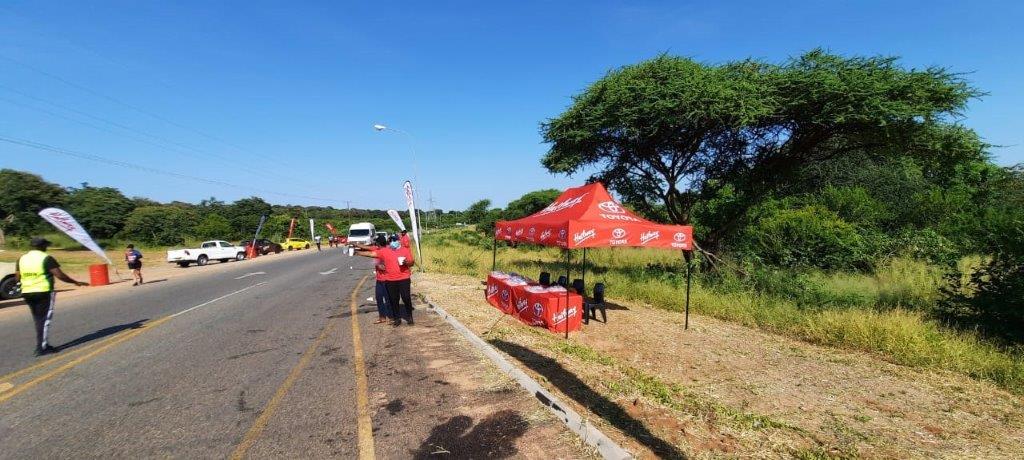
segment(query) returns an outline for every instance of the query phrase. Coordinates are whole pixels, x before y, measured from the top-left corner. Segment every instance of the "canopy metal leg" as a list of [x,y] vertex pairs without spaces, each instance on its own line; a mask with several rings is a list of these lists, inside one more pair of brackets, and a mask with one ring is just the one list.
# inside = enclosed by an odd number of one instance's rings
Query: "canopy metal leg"
[[686,286],[685,309],[684,330],[688,330],[689,314],[690,301],[691,283],[691,262],[690,257],[685,257],[685,251],[684,253],[684,257],[686,260]]
[[496,268],[496,256],[497,240],[496,237],[493,241],[492,256],[492,270],[493,272]]
[[587,265],[587,248],[583,248],[582,264],[582,268],[581,279],[583,282],[584,288],[584,292],[585,290],[585,280]]
[[[564,317],[565,338],[568,339],[569,335],[569,317],[568,315],[570,296],[569,286],[566,286],[566,303],[563,311]],[[570,275],[570,264],[571,250],[567,248],[566,251],[566,284],[571,286]]]
[[589,324],[589,317],[590,313],[588,307],[587,300],[584,293],[586,289],[585,279],[587,266],[587,248],[583,248],[582,264],[582,268],[581,279],[583,287],[583,292],[579,293],[582,297],[582,304],[581,308],[582,320],[584,324]]

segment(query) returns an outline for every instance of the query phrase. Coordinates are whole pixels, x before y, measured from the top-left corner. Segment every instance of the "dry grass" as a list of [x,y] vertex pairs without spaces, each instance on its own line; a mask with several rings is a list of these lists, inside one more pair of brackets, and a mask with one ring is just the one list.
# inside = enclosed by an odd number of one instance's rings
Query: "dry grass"
[[713,318],[695,315],[690,331],[682,331],[682,314],[643,306],[637,302],[620,302],[621,309],[610,310],[609,324],[593,323],[567,341],[542,329],[526,327],[485,304],[479,277],[425,273],[417,276],[416,290],[428,295],[482,337],[507,354],[626,447],[643,457],[666,456],[667,445],[690,457],[817,458],[871,457],[876,458],[1020,458],[1024,444],[1024,405],[1020,398],[991,385],[955,373],[902,366],[878,360],[874,355],[819,346]]
[[[973,334],[949,330],[929,319],[920,309],[937,299],[942,272],[918,261],[895,259],[872,274],[801,274],[799,279],[775,280],[784,287],[791,282],[810,287],[789,296],[697,283],[692,286],[691,307],[696,312],[819,344],[874,353],[893,363],[958,372],[995,383],[1018,394],[1024,394],[1024,356],[1000,349]],[[685,294],[685,278],[679,252],[628,248],[592,250],[588,252],[588,284],[598,281],[606,283],[610,298],[620,301],[638,302],[669,311],[682,311]],[[470,231],[435,234],[425,241],[424,249],[430,270],[482,278],[490,268],[492,255],[488,241]],[[515,271],[535,278],[543,270],[555,277],[564,272],[564,257],[558,249],[521,246],[515,249],[499,248],[496,266],[505,271]],[[972,259],[962,263],[975,265],[978,260]],[[571,277],[580,277],[578,266]]]

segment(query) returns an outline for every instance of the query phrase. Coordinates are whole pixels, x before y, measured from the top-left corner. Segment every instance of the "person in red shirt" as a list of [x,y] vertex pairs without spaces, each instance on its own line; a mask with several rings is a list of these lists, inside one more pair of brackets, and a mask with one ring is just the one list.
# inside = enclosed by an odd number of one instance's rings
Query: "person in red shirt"
[[383,251],[390,251],[387,247],[388,243],[384,236],[379,236],[375,242],[375,247],[356,244],[359,250],[356,254],[361,256],[374,258],[376,259],[375,268],[376,286],[375,284],[375,300],[377,305],[379,318],[374,324],[382,324],[391,321],[398,321],[398,318],[394,316],[389,306],[389,302],[388,293],[386,285],[387,280],[386,271],[386,267],[381,256]]
[[[416,264],[409,247],[403,247],[400,240],[397,236],[392,236],[389,247],[379,252],[384,263],[389,305],[391,309],[395,327],[401,324],[400,318],[404,317],[408,325],[414,324],[411,294],[411,281],[412,267]],[[400,304],[404,302],[404,310]]]
[[410,248],[411,244],[410,242],[410,238],[406,230],[402,229],[401,232],[400,238],[401,246],[405,248]]

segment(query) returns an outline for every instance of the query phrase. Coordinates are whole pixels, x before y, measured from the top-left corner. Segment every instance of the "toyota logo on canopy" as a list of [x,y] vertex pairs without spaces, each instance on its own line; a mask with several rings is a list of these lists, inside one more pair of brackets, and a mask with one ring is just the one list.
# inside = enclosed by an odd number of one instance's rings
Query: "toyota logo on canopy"
[[598,208],[606,212],[616,214],[621,214],[625,213],[625,209],[617,203],[613,201],[605,201],[598,204]]
[[673,237],[674,241],[678,242],[682,242],[686,241],[686,234],[683,232],[676,232]]
[[615,228],[612,233],[612,237],[616,239],[621,239],[625,237],[626,236],[626,232],[624,229],[620,228]]

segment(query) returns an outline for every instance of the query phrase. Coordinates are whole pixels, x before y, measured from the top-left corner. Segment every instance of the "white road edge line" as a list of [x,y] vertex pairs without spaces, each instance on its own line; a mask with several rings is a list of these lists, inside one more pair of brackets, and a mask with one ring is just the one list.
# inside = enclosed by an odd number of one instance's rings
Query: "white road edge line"
[[335,273],[338,269],[338,267],[335,267],[328,271],[324,272],[319,272],[319,274],[323,275],[327,275]]
[[518,383],[525,390],[533,395],[569,429],[579,436],[583,442],[597,450],[602,457],[607,460],[623,460],[635,458],[632,455],[574,410],[562,403],[535,380],[505,358],[503,354],[474,333],[441,307],[424,296],[429,306],[428,310],[441,317],[452,326],[455,330],[493,362],[503,372]]
[[266,272],[259,272],[253,272],[234,278],[234,279],[238,280],[246,278],[252,276],[260,275],[264,275],[267,273]]
[[266,282],[261,282],[247,287],[222,296],[203,303],[173,314],[169,317],[175,317],[202,307],[213,303],[223,299],[240,293],[250,289],[268,283]]

